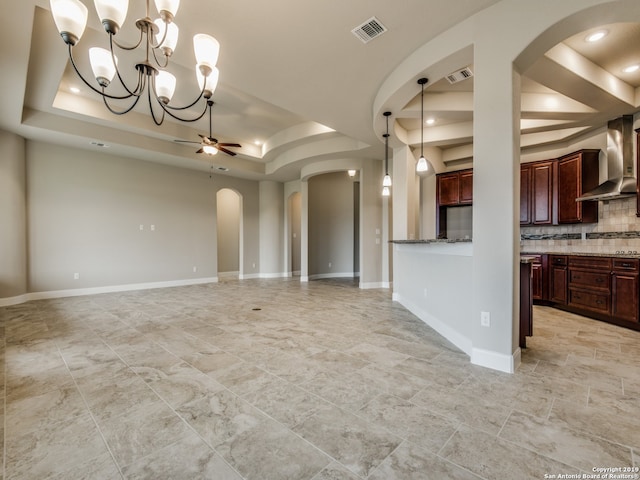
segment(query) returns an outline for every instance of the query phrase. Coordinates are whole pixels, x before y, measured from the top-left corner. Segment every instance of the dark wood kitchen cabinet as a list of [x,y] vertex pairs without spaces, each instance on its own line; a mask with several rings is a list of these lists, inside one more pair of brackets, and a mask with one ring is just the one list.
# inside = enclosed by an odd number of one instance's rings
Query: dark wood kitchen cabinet
[[473,198],[473,170],[471,169],[459,171],[460,184],[459,205],[468,205],[472,204]]
[[550,283],[549,288],[549,297],[552,302],[562,305],[567,303],[568,283],[568,266],[567,268],[568,258],[566,255],[549,255],[549,279]]
[[467,205],[472,204],[473,197],[472,193],[473,183],[473,173],[472,169],[468,169],[460,171],[442,174],[438,174],[436,184],[438,207],[449,206]]
[[568,263],[568,306],[583,310],[588,310],[606,316],[611,314],[611,288],[610,281],[612,266],[611,258],[605,257],[575,256],[570,256]]
[[549,225],[553,224],[554,202],[554,183],[556,162],[552,160],[528,163],[521,165],[520,180],[521,185],[520,196],[520,225]]
[[611,276],[611,293],[612,297],[611,312],[612,316],[619,319],[637,323],[639,320],[639,272],[640,260],[634,259],[614,258]]
[[466,169],[460,171],[438,174],[436,178],[436,232],[437,238],[447,238],[447,209],[463,206],[472,205],[473,199],[473,169]]
[[576,199],[584,193],[597,187],[599,183],[599,149],[585,149],[560,157],[557,164],[557,220],[559,224],[588,223],[598,222],[598,201],[592,201],[576,202]]
[[640,172],[640,128],[635,130],[636,134],[636,195],[637,193],[636,202],[636,208],[637,206],[636,216],[640,217],[640,177],[637,172]]
[[549,300],[552,306],[604,321],[636,330],[640,330],[640,258],[610,257],[594,255],[548,255],[549,276],[543,276],[543,285],[548,278]]

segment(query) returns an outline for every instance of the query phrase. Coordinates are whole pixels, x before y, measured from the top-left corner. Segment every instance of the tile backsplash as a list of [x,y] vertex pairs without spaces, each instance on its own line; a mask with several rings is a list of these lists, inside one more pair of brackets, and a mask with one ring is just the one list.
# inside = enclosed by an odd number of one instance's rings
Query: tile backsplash
[[522,252],[532,252],[592,253],[609,254],[635,252],[640,254],[640,217],[636,217],[636,196],[628,198],[599,202],[599,218],[598,223],[560,226],[535,226],[521,227],[520,231],[521,237],[520,246]]

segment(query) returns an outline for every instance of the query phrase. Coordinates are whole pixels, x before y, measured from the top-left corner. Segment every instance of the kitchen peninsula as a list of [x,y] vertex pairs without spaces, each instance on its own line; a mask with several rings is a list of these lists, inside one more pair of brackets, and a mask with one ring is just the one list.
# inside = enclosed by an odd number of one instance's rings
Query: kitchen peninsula
[[394,245],[393,278],[393,300],[401,304],[468,355],[472,356],[471,326],[472,312],[470,299],[472,294],[472,265],[473,245],[471,240],[439,240],[399,240],[391,241]]
[[[432,240],[399,240],[391,241],[394,246],[394,270],[393,299],[404,306],[422,320],[472,358],[480,353],[474,349],[472,335],[473,330],[472,291],[473,244],[470,239],[451,240],[441,239]],[[521,269],[524,273],[521,277],[521,319],[525,321],[520,323],[520,346],[525,347],[524,336],[531,336],[531,299],[530,270],[535,257],[521,257]]]

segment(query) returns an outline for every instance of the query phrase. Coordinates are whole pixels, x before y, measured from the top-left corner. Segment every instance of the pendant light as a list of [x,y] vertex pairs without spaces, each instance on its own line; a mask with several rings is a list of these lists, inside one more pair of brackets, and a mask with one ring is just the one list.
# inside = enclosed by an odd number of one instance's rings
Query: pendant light
[[429,169],[428,163],[423,153],[423,148],[424,140],[423,142],[424,126],[424,86],[428,81],[428,79],[423,77],[416,82],[421,85],[421,121],[420,125],[421,139],[420,145],[421,149],[421,153],[420,157],[416,166],[416,172],[421,173],[427,172]]
[[383,179],[382,186],[383,184],[382,196],[390,196],[390,187],[392,183],[391,177],[388,172],[388,149],[389,127],[389,117],[392,113],[388,111],[383,113],[386,118],[386,132],[383,136],[385,140],[385,175]]

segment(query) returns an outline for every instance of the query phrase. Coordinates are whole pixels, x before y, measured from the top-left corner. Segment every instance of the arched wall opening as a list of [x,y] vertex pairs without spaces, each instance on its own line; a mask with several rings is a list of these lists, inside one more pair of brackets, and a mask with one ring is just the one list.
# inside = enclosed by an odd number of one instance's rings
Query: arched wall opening
[[302,233],[301,229],[302,215],[301,206],[302,208],[302,197],[300,192],[294,192],[289,196],[287,201],[288,221],[288,230],[287,234],[289,240],[288,245],[289,269],[288,273],[292,276],[301,276],[301,239]]
[[344,171],[314,175],[308,179],[308,275],[310,280],[321,278],[355,278],[359,276],[359,213],[360,203],[359,182],[355,182]]
[[242,197],[237,191],[227,188],[223,188],[216,193],[217,213],[217,253],[218,275],[219,279],[232,278],[240,278],[243,270],[242,267]]

